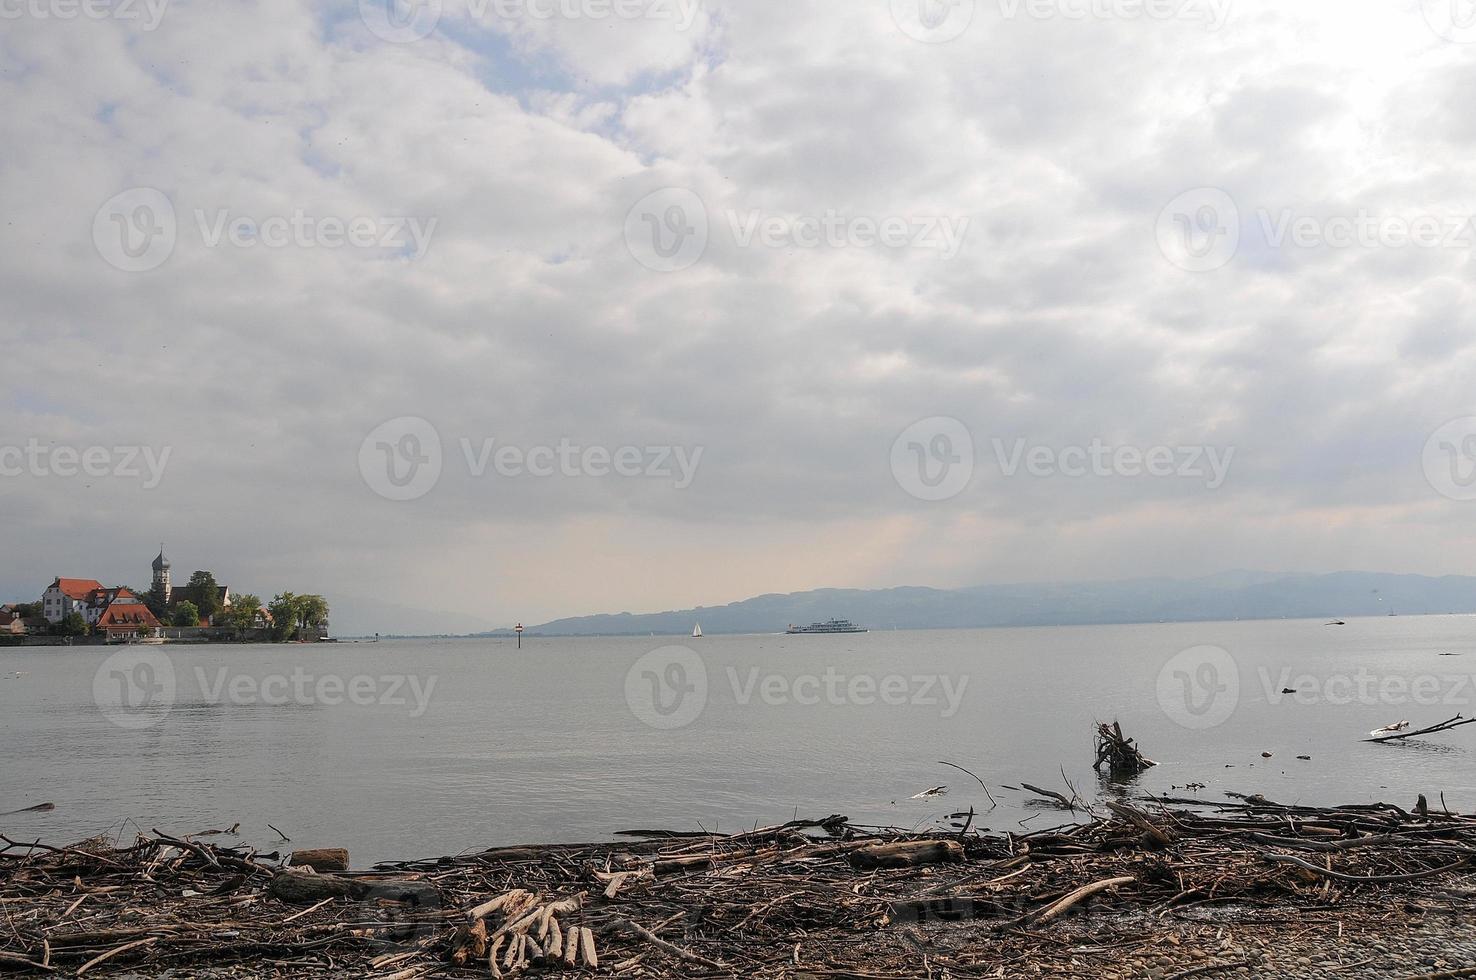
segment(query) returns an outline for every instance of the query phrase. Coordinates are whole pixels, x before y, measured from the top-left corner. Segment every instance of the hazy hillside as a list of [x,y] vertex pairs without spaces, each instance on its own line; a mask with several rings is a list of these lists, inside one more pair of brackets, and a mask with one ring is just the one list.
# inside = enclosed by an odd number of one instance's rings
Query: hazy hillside
[[1438,577],[1357,572],[1308,575],[1232,572],[1191,580],[1149,579],[1120,582],[1055,583],[982,586],[953,590],[912,587],[873,590],[825,589],[784,595],[769,594],[726,605],[644,614],[621,613],[564,618],[530,628],[548,634],[684,634],[699,620],[705,633],[780,632],[789,624],[844,617],[874,629],[945,628],[1314,617],[1476,612],[1476,578],[1459,576]]

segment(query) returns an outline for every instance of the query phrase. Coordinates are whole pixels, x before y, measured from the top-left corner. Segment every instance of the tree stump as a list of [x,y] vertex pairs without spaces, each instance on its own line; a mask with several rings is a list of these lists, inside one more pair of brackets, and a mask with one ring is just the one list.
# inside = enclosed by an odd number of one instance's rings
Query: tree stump
[[1110,774],[1115,777],[1133,777],[1157,764],[1143,755],[1133,740],[1124,736],[1119,723],[1115,721],[1110,724],[1098,722],[1096,726],[1096,760],[1094,768],[1100,772],[1104,765],[1108,766]]

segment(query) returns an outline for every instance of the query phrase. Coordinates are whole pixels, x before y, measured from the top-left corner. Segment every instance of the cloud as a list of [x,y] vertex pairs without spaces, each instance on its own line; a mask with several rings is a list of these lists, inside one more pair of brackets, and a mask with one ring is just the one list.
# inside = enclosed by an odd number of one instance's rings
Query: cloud
[[[0,296],[6,389],[1,444],[171,448],[162,485],[22,475],[1,482],[12,591],[29,595],[57,572],[141,581],[159,539],[252,591],[315,590],[526,621],[610,607],[663,608],[785,588],[1196,573],[1228,567],[1471,571],[1442,540],[1465,541],[1468,505],[1439,494],[1421,470],[1426,438],[1447,420],[1472,413],[1472,245],[1295,244],[1273,233],[1290,222],[1469,220],[1465,47],[1438,37],[1412,2],[1371,10],[1239,0],[1219,30],[1192,16],[1132,17],[1128,5],[982,4],[958,38],[936,45],[908,37],[885,3],[625,5],[626,17],[594,0],[515,9],[448,0],[432,34],[408,44],[382,40],[348,6],[273,1],[216,8],[176,1],[151,32],[123,20],[10,19],[0,43]],[[1183,478],[1003,475],[992,444],[1234,447],[1223,487]],[[690,487],[661,476],[473,476],[460,440],[475,445],[703,451]],[[367,487],[356,462],[370,430],[402,415],[428,419],[443,441],[445,472],[424,498],[389,502]],[[963,493],[936,503],[910,497],[888,462],[899,432],[927,417],[957,418],[974,437],[976,472]],[[1221,268],[1190,272],[1164,257],[1156,231],[1170,200],[1208,186],[1230,195],[1240,246]],[[166,259],[148,272],[120,271],[93,237],[98,208],[129,188],[155,188],[171,202],[175,233]],[[652,271],[628,229],[668,234],[667,213],[629,214],[647,194],[675,186],[700,198],[709,230],[701,256],[677,272]],[[962,226],[956,255],[928,247],[924,223]],[[373,241],[336,245],[335,228],[359,221]],[[876,227],[900,221],[900,245],[876,244]],[[390,234],[413,218],[425,238]],[[829,220],[839,238],[806,240]]]

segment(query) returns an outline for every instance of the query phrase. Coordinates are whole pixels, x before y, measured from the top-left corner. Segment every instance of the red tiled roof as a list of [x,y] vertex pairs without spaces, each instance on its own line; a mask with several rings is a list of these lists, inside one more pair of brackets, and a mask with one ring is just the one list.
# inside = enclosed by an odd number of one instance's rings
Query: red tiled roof
[[80,601],[87,599],[90,592],[104,589],[101,583],[95,580],[63,578],[57,578],[51,588],[56,588],[69,598]]
[[126,600],[112,602],[101,615],[97,623],[97,627],[122,627],[155,628],[160,626],[158,621],[146,606],[139,602]]

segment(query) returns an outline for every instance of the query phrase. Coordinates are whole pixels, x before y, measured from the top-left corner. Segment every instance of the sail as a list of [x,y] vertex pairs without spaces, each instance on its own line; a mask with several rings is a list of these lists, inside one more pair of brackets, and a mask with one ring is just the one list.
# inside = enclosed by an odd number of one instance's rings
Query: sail
[[697,638],[702,637],[703,635],[700,623],[696,623],[692,632],[692,637]]

